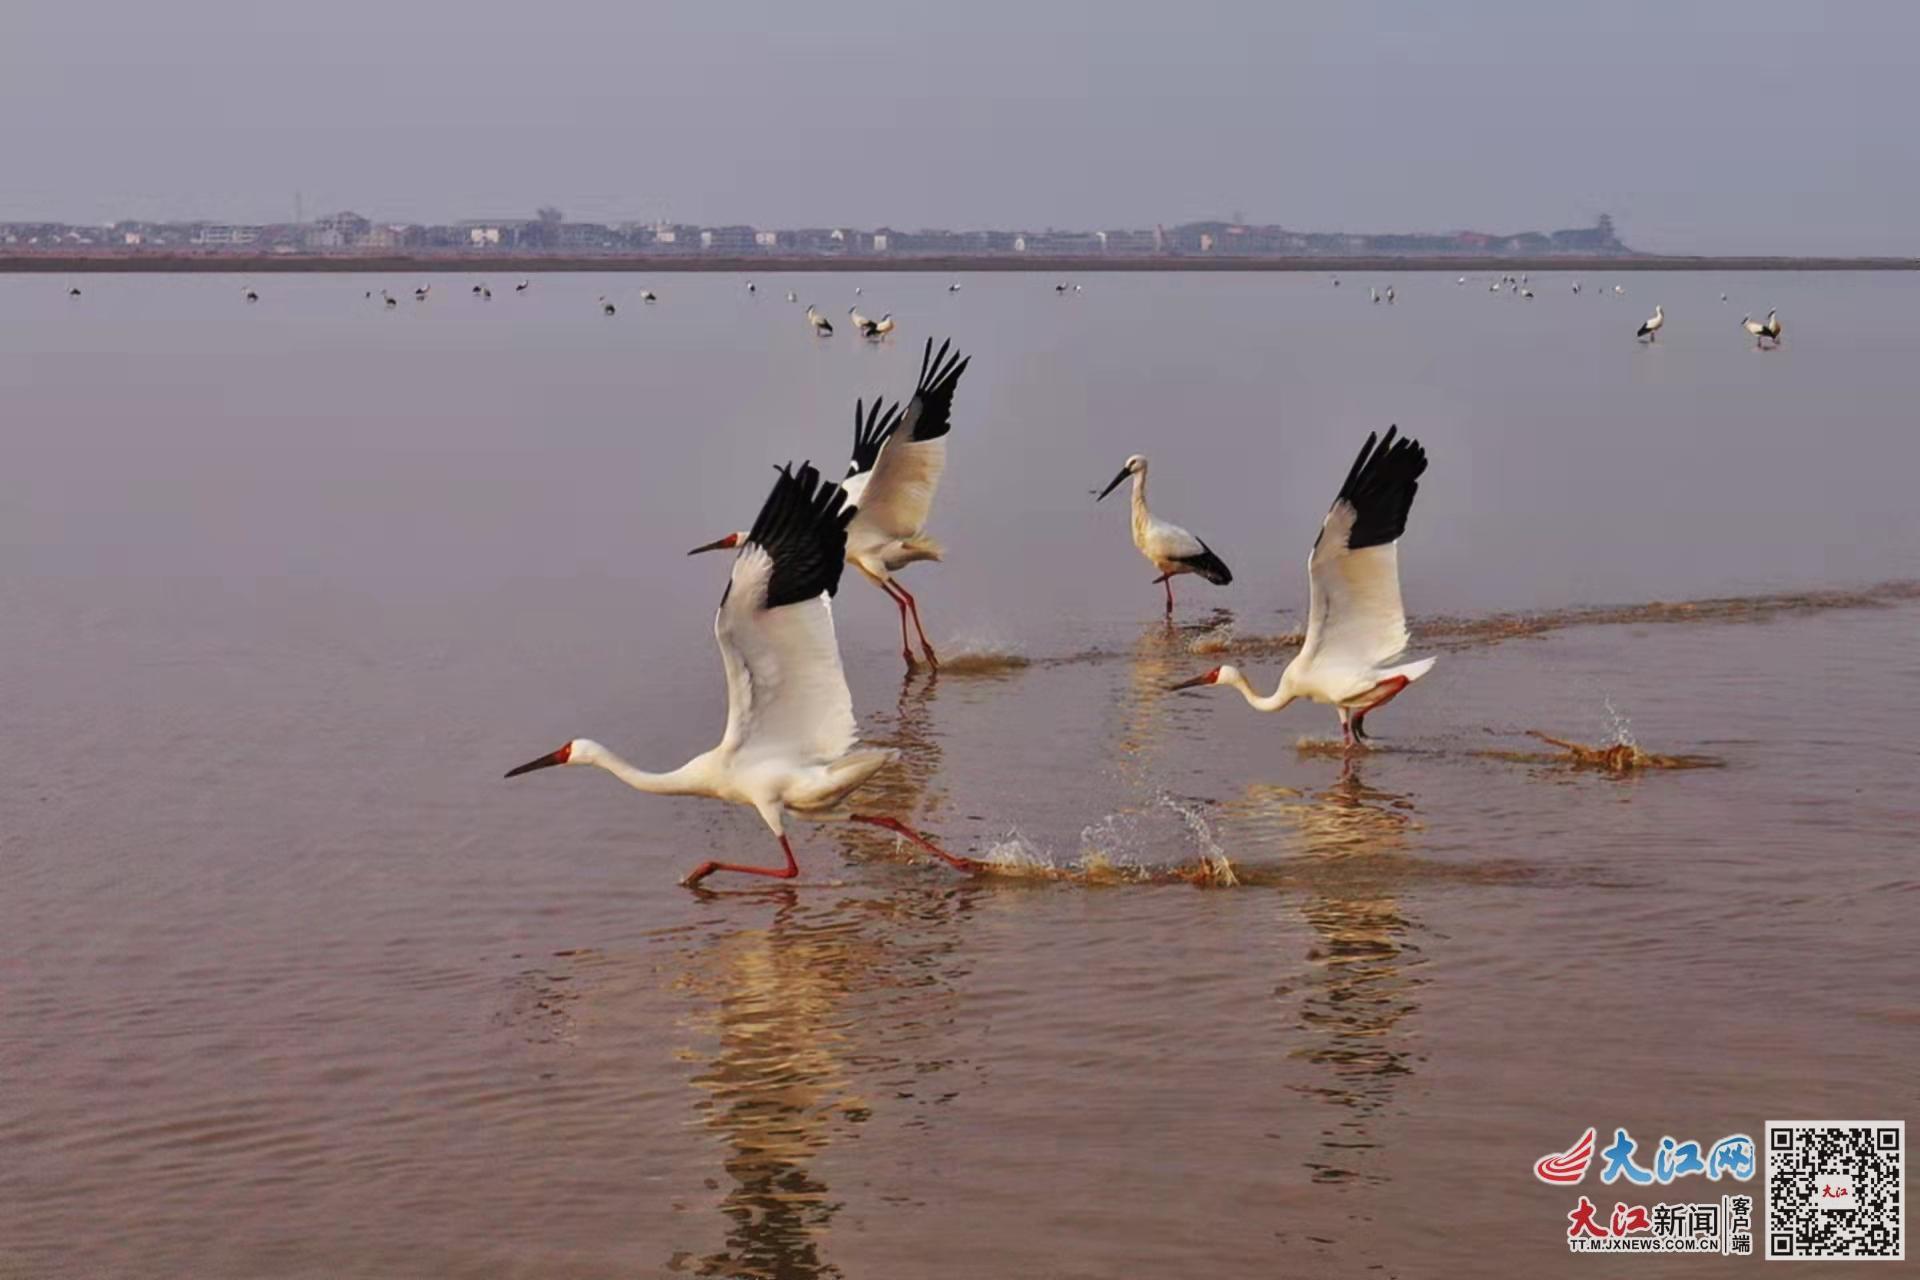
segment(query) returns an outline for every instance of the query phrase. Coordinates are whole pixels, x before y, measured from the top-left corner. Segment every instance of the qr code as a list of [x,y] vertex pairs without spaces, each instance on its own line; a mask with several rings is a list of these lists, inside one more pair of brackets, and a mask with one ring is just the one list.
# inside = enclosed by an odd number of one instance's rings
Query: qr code
[[1767,1259],[1825,1259],[1900,1260],[1904,1258],[1903,1121],[1770,1121],[1766,1122]]

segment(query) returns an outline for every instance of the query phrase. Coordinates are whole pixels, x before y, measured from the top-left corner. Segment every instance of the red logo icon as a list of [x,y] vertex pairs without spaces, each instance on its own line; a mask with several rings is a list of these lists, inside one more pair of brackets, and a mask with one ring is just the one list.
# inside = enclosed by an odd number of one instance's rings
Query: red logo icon
[[1596,1131],[1590,1127],[1581,1138],[1568,1151],[1548,1154],[1535,1163],[1534,1172],[1538,1179],[1549,1184],[1570,1185],[1581,1182],[1592,1160]]

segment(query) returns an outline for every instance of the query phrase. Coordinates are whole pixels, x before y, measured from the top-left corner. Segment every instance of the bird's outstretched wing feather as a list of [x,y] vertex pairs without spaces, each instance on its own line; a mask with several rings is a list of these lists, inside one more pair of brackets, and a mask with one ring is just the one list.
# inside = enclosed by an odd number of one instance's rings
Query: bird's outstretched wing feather
[[935,353],[928,338],[920,378],[913,399],[884,442],[860,502],[860,521],[893,539],[909,538],[923,531],[946,461],[946,438],[950,431],[952,402],[957,383],[971,360],[950,352],[950,339]]
[[829,597],[836,591],[844,564],[846,528],[853,515],[839,486],[824,482],[808,463],[796,473],[784,467],[736,559],[715,620],[715,632],[728,677],[729,715],[722,745],[747,758],[763,753],[799,761],[826,762],[842,757],[857,741],[857,730],[833,625]]
[[880,455],[883,446],[901,420],[901,411],[897,401],[889,408],[883,409],[883,400],[877,397],[869,410],[862,401],[856,400],[854,446],[848,472],[849,477],[871,471]]
[[1390,427],[1383,441],[1370,432],[1325,520],[1308,561],[1311,590],[1308,626],[1300,659],[1370,669],[1403,652],[1409,640],[1398,575],[1396,543],[1405,529],[1411,505],[1428,462],[1423,447],[1411,439],[1396,439],[1397,427]]

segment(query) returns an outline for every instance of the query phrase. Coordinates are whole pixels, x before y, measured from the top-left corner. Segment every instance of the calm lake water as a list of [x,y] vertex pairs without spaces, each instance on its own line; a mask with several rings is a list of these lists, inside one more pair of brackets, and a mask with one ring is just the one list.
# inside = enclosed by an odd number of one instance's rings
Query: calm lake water
[[[0,1275],[337,1277],[1537,1275],[1564,1267],[1569,1190],[1536,1183],[1531,1162],[1593,1126],[1711,1140],[1780,1118],[1918,1118],[1920,599],[1910,587],[1799,597],[1920,578],[1913,275],[1690,275],[1534,276],[1531,303],[1444,275],[1088,276],[1065,298],[1033,275],[765,277],[538,275],[522,296],[508,279],[438,275],[424,304],[402,278],[169,276],[0,279]],[[700,860],[778,856],[752,812],[638,795],[586,770],[502,782],[503,770],[581,734],[663,769],[717,742],[725,705],[710,623],[728,563],[683,552],[749,522],[779,461],[845,459],[854,397],[909,394],[927,334],[971,353],[933,527],[949,560],[904,571],[949,671],[902,681],[893,606],[850,574],[835,613],[862,729],[905,753],[868,802],[1008,871],[967,881],[868,831],[802,826],[797,884],[675,885]],[[1270,687],[1305,616],[1307,547],[1361,439],[1396,422],[1432,454],[1400,555],[1417,644],[1441,664],[1371,723],[1382,748],[1343,769],[1328,708],[1256,716],[1232,694],[1162,690],[1225,659]],[[1151,455],[1154,508],[1204,536],[1237,574],[1227,589],[1183,578],[1172,629],[1117,501],[1090,498],[1134,451]],[[1526,730],[1715,762],[1618,778],[1565,766]],[[835,317],[895,314],[895,341],[815,340],[786,289]],[[1633,1275],[1747,1274],[1758,1260],[1640,1257]],[[1239,871],[1238,889],[1142,882],[1219,854]],[[1725,608],[1582,613],[1585,606],[1780,595]],[[1784,347],[1755,353],[1739,319],[1777,305]],[[1656,347],[1632,336],[1658,301],[1669,317]]]

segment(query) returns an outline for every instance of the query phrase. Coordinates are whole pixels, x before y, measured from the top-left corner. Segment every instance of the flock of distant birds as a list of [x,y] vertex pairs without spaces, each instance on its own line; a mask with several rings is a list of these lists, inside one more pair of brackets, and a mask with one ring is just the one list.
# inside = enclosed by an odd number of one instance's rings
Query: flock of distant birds
[[[664,774],[639,769],[593,739],[579,738],[507,772],[509,778],[560,765],[597,767],[643,793],[709,797],[754,808],[778,843],[784,861],[774,867],[705,861],[682,880],[691,887],[719,870],[786,879],[800,874],[786,829],[790,818],[839,819],[886,828],[960,871],[980,872],[980,862],[949,853],[895,817],[850,811],[846,803],[899,752],[860,744],[830,606],[846,565],[852,565],[892,599],[900,613],[902,654],[911,675],[917,664],[908,630],[910,620],[928,667],[939,666],[913,597],[894,575],[913,562],[943,559],[944,550],[925,528],[945,465],[955,390],[971,359],[927,339],[916,387],[906,406],[856,400],[852,457],[841,482],[826,481],[811,463],[782,466],[754,523],[688,552],[737,551],[713,622],[729,696],[720,744]],[[1276,711],[1300,698],[1334,706],[1349,752],[1366,743],[1365,719],[1433,668],[1435,658],[1405,659],[1409,640],[1397,566],[1397,547],[1428,459],[1422,446],[1393,429],[1367,437],[1332,503],[1308,559],[1309,613],[1304,642],[1271,694],[1261,696],[1234,666],[1220,666],[1171,688],[1233,687],[1257,710]],[[1198,536],[1153,514],[1146,503],[1147,458],[1135,454],[1095,501],[1132,479],[1132,541],[1159,574],[1172,615],[1172,578],[1192,574],[1221,585],[1233,581],[1227,565]]]
[[[1755,321],[1750,313],[1742,316],[1742,327],[1760,349],[1778,348],[1783,330],[1776,308],[1770,308],[1764,321]],[[896,329],[891,313],[884,313],[877,321],[866,317],[855,303],[847,312],[854,333],[872,340],[882,339]],[[1518,299],[1532,300],[1535,296],[1528,274],[1498,276],[1489,282],[1489,292],[1499,293],[1505,290]],[[1663,305],[1657,304],[1654,313],[1635,331],[1638,339],[1652,345],[1666,322]],[[817,336],[830,337],[835,331],[833,322],[811,302],[806,306],[805,318]],[[1391,283],[1382,291],[1377,285],[1369,288],[1370,302],[1396,304],[1398,294]],[[1052,286],[1056,294],[1080,293],[1083,286],[1061,280]],[[605,317],[617,316],[618,306],[603,294],[597,300]],[[490,301],[494,291],[483,281],[471,286],[472,295]],[[396,309],[400,302],[384,287],[377,293],[385,309]],[[431,292],[431,283],[422,283],[414,291],[415,301],[426,302]],[[639,294],[642,304],[657,304],[659,295],[649,287]],[[255,288],[247,285],[242,295],[248,304],[258,303],[260,296]],[[515,293],[528,293],[531,281],[523,277],[514,287]],[[70,284],[67,291],[70,297],[82,297],[81,288]],[[751,279],[744,285],[748,294],[757,294],[758,286]],[[1571,281],[1571,292],[1578,296],[1582,291],[1581,281]],[[958,280],[947,287],[950,294],[961,292],[962,284]],[[1624,297],[1624,287],[1615,283],[1610,295]],[[798,303],[798,295],[790,290],[785,293],[788,303]],[[1457,285],[1467,285],[1467,275],[1458,277]],[[1330,280],[1334,288],[1341,285],[1337,275]],[[372,289],[363,295],[370,300],[376,296]],[[1724,304],[1730,298],[1724,291],[1719,298]]]

